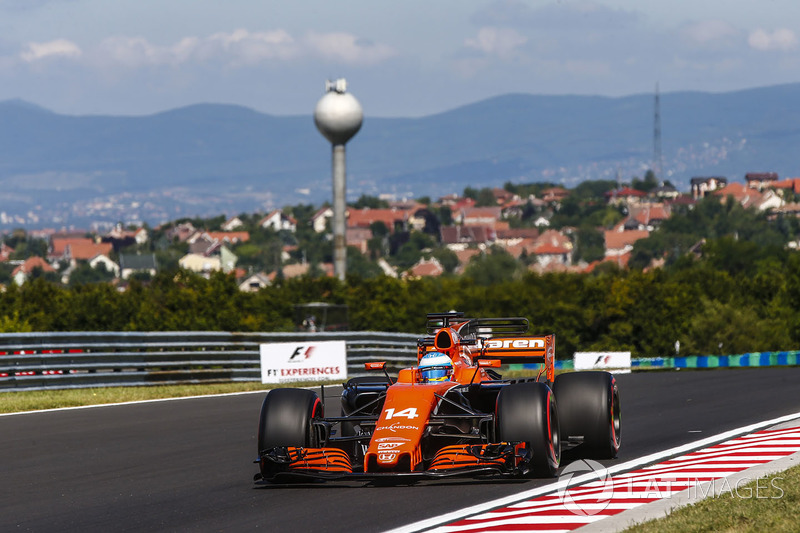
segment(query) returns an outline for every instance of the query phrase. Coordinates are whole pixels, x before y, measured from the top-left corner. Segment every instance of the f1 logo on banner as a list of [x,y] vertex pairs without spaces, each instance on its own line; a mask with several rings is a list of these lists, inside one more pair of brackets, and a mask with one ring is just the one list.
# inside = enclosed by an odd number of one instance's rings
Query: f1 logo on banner
[[262,383],[282,383],[298,381],[312,381],[347,380],[346,341],[322,341],[320,342],[299,342],[260,344],[260,355]]

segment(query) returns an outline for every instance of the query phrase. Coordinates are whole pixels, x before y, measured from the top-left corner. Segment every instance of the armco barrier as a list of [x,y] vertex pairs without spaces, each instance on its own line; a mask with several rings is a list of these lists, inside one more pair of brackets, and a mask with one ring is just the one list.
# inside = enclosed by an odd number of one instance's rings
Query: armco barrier
[[199,383],[203,382],[260,381],[260,345],[269,343],[344,340],[346,344],[349,376],[364,375],[363,362],[376,360],[387,361],[389,371],[415,364],[418,334],[363,332],[277,333],[177,332],[69,332],[65,333],[22,333],[0,334],[0,390],[28,390]]
[[[673,369],[686,368],[690,369],[717,368],[755,367],[766,366],[795,366],[800,365],[800,351],[782,351],[780,352],[759,352],[735,355],[701,355],[697,356],[636,358],[631,360],[631,368],[635,370],[650,369]],[[574,370],[574,364],[572,360],[556,360],[555,365],[556,370]],[[511,365],[512,370],[527,368],[538,368],[538,365]]]
[[[366,375],[362,363],[369,361],[387,361],[387,371],[393,373],[416,362],[417,334],[371,332],[266,333],[187,332],[70,332],[66,333],[0,333],[0,390],[23,390],[150,385],[234,381],[261,381],[259,345],[268,343],[344,340],[346,344],[349,377]],[[800,351],[786,351],[725,355],[712,355],[658,358],[636,358],[632,360],[632,369],[657,368],[702,368],[800,365]],[[556,369],[573,369],[572,360],[556,360]],[[511,365],[512,369],[526,367],[530,365]]]
[[632,360],[632,368],[726,368],[772,366],[787,366],[800,365],[800,351],[767,352],[759,352],[736,355],[707,355],[659,358],[640,358]]

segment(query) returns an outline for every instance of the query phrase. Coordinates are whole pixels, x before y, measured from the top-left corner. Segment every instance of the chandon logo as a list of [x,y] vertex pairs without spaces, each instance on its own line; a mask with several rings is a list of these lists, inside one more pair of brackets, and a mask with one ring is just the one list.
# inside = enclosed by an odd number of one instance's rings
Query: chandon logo
[[416,426],[411,426],[405,425],[393,424],[389,426],[385,426],[377,427],[374,431],[388,430],[394,432],[401,430],[416,430],[419,428]]

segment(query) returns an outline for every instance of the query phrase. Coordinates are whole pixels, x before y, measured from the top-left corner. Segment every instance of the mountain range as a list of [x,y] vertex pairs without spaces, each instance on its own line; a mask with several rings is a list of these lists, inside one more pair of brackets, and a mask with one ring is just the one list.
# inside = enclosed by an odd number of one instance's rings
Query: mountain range
[[[249,213],[297,203],[321,204],[331,196],[330,146],[314,127],[312,116],[276,116],[233,105],[199,104],[146,116],[74,116],[59,114],[21,100],[0,101],[0,227],[87,227],[119,222],[156,224],[181,217]],[[474,188],[546,181],[572,186],[586,179],[632,179],[653,166],[655,147],[655,94],[620,97],[507,94],[420,118],[372,118],[367,108],[362,129],[347,145],[348,197],[385,194],[406,197],[439,196]],[[659,95],[662,177],[685,191],[692,176],[721,175],[740,182],[746,172],[776,172],[782,177],[800,175],[795,149],[800,142],[800,83],[722,93],[674,92]]]

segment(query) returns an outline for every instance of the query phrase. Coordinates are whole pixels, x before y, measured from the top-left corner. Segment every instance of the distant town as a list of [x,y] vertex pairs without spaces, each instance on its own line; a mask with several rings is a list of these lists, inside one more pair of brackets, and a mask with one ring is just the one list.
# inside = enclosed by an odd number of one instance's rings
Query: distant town
[[[421,277],[464,274],[479,258],[488,256],[512,262],[522,271],[589,273],[605,263],[627,269],[635,243],[648,237],[672,216],[692,210],[695,205],[709,197],[733,202],[769,217],[800,217],[800,178],[781,178],[774,172],[747,173],[740,181],[717,176],[691,178],[691,191],[680,192],[668,182],[658,182],[651,172],[627,185],[610,180],[584,182],[572,189],[544,183],[477,189],[468,187],[461,193],[438,198],[421,198],[398,201],[390,198],[363,196],[347,208],[348,273],[363,276]],[[261,213],[205,218],[180,218],[152,229],[146,224],[119,224],[108,229],[54,229],[5,231],[0,249],[0,283],[22,285],[35,276],[68,285],[89,282],[110,282],[123,289],[131,278],[147,281],[160,270],[180,267],[208,277],[217,270],[235,276],[242,291],[258,290],[282,279],[303,276],[332,276],[330,226],[333,212],[330,206],[296,205]],[[657,257],[647,267],[659,267]],[[797,248],[791,240],[786,246]]]

